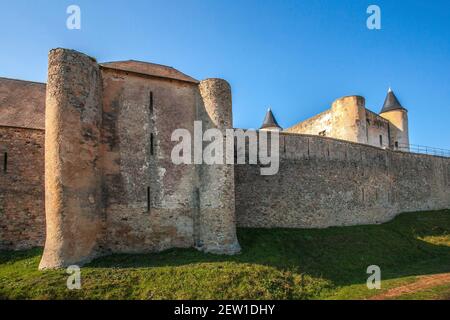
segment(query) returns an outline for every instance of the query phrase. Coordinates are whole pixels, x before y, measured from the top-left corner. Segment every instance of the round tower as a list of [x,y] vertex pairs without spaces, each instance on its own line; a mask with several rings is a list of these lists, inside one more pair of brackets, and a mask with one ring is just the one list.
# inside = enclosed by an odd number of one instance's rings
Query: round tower
[[[220,254],[234,254],[240,252],[240,246],[237,239],[236,230],[235,203],[234,164],[205,164],[198,167],[199,173],[199,226],[200,230],[199,235],[199,240],[196,244],[197,248],[202,251]],[[202,120],[203,130],[213,128],[217,128],[222,132],[224,139],[223,147],[225,144],[226,129],[232,129],[232,110],[231,89],[229,84],[225,80],[219,79],[207,79],[200,82],[199,87],[201,97],[203,102],[199,110],[200,120]]]
[[365,99],[361,96],[345,96],[334,101],[331,108],[332,112],[333,122],[332,132],[330,136],[335,138],[354,142],[367,144],[366,123]]
[[390,122],[389,128],[390,142],[390,147],[396,150],[409,151],[409,142],[408,119],[408,113],[407,109],[402,106],[397,98],[391,88],[389,88],[383,107],[380,113],[380,116],[386,119]]
[[100,137],[100,129],[102,118],[101,80],[99,68],[94,59],[73,50],[61,49],[53,49],[49,54],[48,79],[46,97],[45,134],[45,186],[46,240],[44,252],[39,268],[43,269],[64,267],[74,264],[81,264],[88,261],[97,255],[102,234],[101,176],[98,164]]

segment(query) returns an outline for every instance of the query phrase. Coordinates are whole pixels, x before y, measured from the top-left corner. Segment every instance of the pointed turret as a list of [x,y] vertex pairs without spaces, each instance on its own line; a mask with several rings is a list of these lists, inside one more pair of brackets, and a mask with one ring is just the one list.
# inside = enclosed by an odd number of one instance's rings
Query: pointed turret
[[282,129],[277,122],[271,110],[271,108],[269,108],[267,112],[263,123],[260,129],[263,130],[282,130]]
[[409,141],[408,118],[408,113],[407,109],[402,106],[395,95],[391,88],[389,88],[383,107],[380,113],[380,116],[388,120],[390,124],[389,127],[389,146],[395,150],[399,149],[405,151],[409,150]]
[[390,111],[397,110],[401,109],[406,110],[400,103],[394,93],[390,87],[388,90],[388,91],[383,107],[380,113],[382,113]]

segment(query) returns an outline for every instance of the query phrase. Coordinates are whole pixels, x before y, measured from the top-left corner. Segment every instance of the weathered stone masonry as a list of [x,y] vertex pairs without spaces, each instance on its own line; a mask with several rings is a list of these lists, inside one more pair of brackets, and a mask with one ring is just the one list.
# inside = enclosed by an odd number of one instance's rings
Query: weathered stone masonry
[[0,127],[0,249],[23,249],[44,245],[45,235],[44,192],[44,130],[13,127]]
[[44,185],[44,113],[46,84],[40,83],[0,78],[0,249],[24,249],[37,246],[43,246],[45,239]]
[[362,144],[315,136],[281,133],[280,142],[280,169],[277,175],[261,177],[259,167],[255,165],[235,165],[236,185],[236,209],[239,227],[247,227],[322,228],[326,227],[362,224],[372,224],[386,222],[402,212],[445,209],[450,207],[450,159],[448,158],[386,150]]
[[[174,165],[171,160],[172,149],[177,142],[171,141],[171,134],[176,129],[185,128],[193,135],[194,121],[201,120],[204,128],[232,129],[232,100],[230,84],[220,79],[196,80],[170,67],[136,61],[124,61],[99,64],[92,58],[72,50],[56,49],[49,53],[48,85],[0,79],[0,161],[7,153],[7,169],[0,172],[0,249],[20,249],[46,245],[40,268],[54,268],[83,263],[103,254],[154,252],[176,247],[194,247],[205,252],[233,254],[240,250],[235,227],[264,227],[308,228],[385,222],[401,212],[450,208],[450,159],[388,150],[352,142],[298,133],[280,133],[280,169],[278,175],[262,176],[258,165]],[[364,109],[364,98],[351,96],[337,100],[332,109],[309,121],[295,126],[293,130],[325,130],[349,140],[377,145],[379,135],[384,135],[386,144],[407,141],[407,119],[405,110],[390,110],[391,123],[398,123],[398,135],[392,134],[388,143],[388,121]],[[45,183],[45,211],[44,206],[44,179]]]
[[199,82],[171,68],[133,61],[100,65],[92,58],[71,50],[55,49],[50,52],[46,108],[46,166],[45,183],[47,232],[44,254],[40,265],[42,269],[84,263],[99,255],[114,252],[153,252],[175,247],[194,247],[207,252],[233,254],[240,250],[236,235],[234,200],[234,166],[202,166],[173,164],[170,156],[173,145],[171,134],[175,129],[184,128],[193,133],[194,120],[202,120],[206,127],[231,128],[231,87],[222,79],[209,79]]
[[101,102],[101,80],[99,67],[93,59],[67,50],[54,50],[50,52],[49,61],[46,105],[45,201],[47,229],[46,245],[40,267],[69,265],[83,262],[101,251],[100,242],[104,233],[104,216],[101,200],[101,187],[100,148],[102,111]]
[[340,98],[334,101],[331,108],[309,119],[303,121],[285,130],[285,132],[303,134],[318,135],[385,148],[396,150],[409,151],[409,140],[408,119],[407,110],[400,104],[392,90],[389,89],[385,102],[380,114],[375,113],[366,108],[364,98],[360,96],[348,96]]

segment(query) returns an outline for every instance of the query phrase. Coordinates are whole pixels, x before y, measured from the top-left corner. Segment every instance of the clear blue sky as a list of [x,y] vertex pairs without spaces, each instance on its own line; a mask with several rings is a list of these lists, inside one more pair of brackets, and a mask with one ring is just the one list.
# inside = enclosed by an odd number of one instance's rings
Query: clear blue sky
[[[252,128],[259,127],[268,106],[271,105],[280,124],[285,128],[328,108],[332,101],[340,96],[356,94],[365,96],[368,108],[378,112],[384,100],[388,86],[392,86],[402,104],[409,109],[411,143],[450,148],[450,1],[446,0],[389,0],[310,0],[236,1],[228,0],[132,1],[114,1],[90,0],[56,1],[0,0],[0,32],[2,45],[0,52],[0,76],[39,81],[46,81],[47,52],[54,47],[72,48],[96,57],[100,61],[135,59],[170,65],[198,79],[220,77],[229,81],[233,87],[234,109],[234,123],[235,127]],[[367,7],[371,4],[380,5],[382,15],[382,31],[373,31],[366,29]],[[66,29],[66,7],[71,4],[79,4],[82,14],[82,30]]]

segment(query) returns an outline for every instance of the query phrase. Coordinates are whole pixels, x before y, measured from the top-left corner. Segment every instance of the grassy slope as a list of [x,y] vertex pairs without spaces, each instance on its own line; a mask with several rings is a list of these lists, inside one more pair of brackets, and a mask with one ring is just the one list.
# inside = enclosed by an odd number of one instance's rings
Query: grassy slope
[[[382,290],[413,281],[416,275],[450,272],[450,210],[436,212],[409,213],[401,215],[391,222],[383,225],[330,228],[321,230],[253,229],[239,229],[238,234],[243,250],[242,254],[233,257],[208,255],[193,250],[183,249],[170,250],[159,254],[137,255],[114,255],[98,259],[82,269],[82,290],[68,291],[65,285],[67,275],[62,271],[39,272],[37,268],[41,253],[40,249],[18,252],[0,252],[0,298],[7,299],[25,298],[48,299],[80,298],[87,299],[316,299],[357,299],[379,294],[380,290],[368,290],[365,285],[367,277],[366,268],[374,263],[382,268]],[[442,286],[407,298],[444,298],[450,296],[450,286]]]

